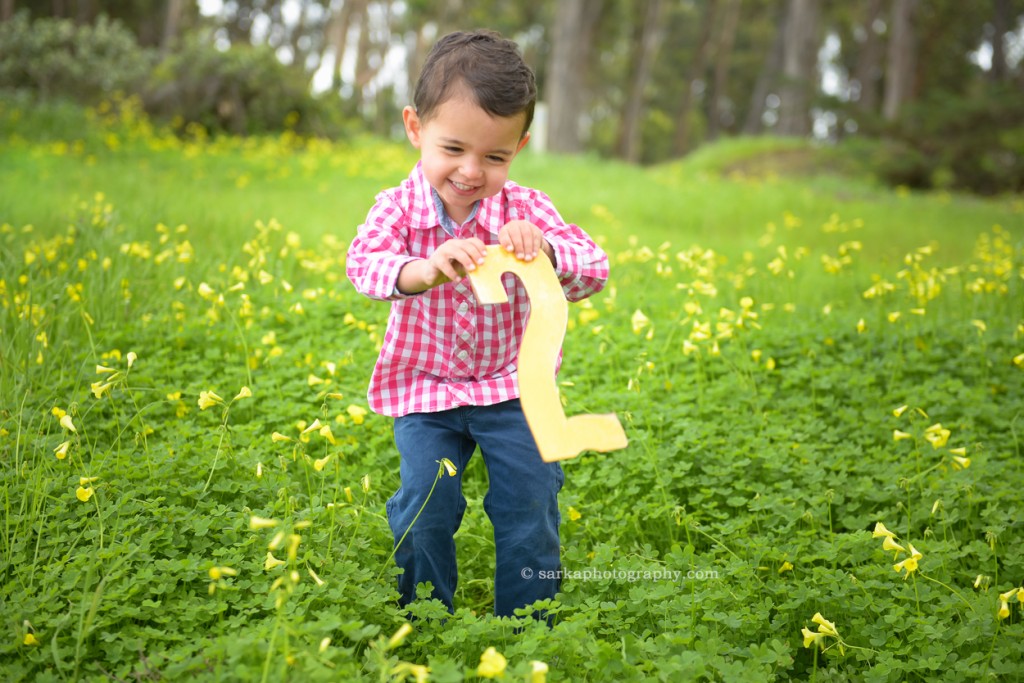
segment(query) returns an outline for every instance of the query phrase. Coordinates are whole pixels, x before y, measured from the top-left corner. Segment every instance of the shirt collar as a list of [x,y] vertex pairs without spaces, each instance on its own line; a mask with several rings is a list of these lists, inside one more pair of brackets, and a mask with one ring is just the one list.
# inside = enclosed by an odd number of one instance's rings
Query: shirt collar
[[[443,205],[442,199],[436,190],[432,186],[430,190],[435,210],[439,219],[439,223],[446,233],[451,236],[455,235],[460,225],[450,217]],[[464,223],[468,222],[476,217],[478,211],[480,206],[480,200],[475,202],[469,215]]]
[[[444,220],[454,223],[443,209],[443,205],[435,197],[436,192],[427,181],[422,171],[422,163],[418,162],[410,176],[413,190],[412,200],[419,209],[407,212],[410,219],[410,227],[414,229],[430,229],[440,225],[444,229]],[[478,226],[496,235],[507,220],[504,214],[505,188],[496,195],[477,201],[470,217],[476,217]]]

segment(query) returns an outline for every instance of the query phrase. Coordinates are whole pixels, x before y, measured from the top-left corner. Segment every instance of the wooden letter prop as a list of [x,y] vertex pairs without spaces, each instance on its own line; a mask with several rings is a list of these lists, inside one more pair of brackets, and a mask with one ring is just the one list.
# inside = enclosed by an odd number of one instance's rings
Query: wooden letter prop
[[518,359],[518,381],[522,408],[542,458],[547,463],[573,458],[585,450],[607,452],[625,448],[629,443],[616,414],[565,416],[555,381],[555,368],[565,333],[568,315],[568,303],[548,258],[542,254],[530,262],[521,261],[496,244],[488,247],[486,261],[471,273],[470,280],[478,301],[483,304],[496,304],[508,301],[501,275],[509,271],[520,278],[529,296],[531,311],[521,342]]

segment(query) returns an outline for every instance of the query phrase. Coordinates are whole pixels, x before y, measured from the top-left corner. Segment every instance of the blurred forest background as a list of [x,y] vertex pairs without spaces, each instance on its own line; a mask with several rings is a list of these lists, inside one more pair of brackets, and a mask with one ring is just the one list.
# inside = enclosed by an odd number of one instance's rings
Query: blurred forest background
[[796,136],[848,149],[888,182],[914,187],[956,189],[987,194],[1024,191],[1024,0],[10,0],[0,0],[0,95],[30,107],[92,105],[119,97],[137,97],[151,117],[186,134],[200,126],[208,133],[259,134],[291,129],[299,134],[343,138],[367,133],[394,136],[421,62],[435,40],[450,30],[490,27],[517,41],[538,75],[542,105],[532,144],[552,152],[596,154],[649,165],[681,157],[714,140],[738,136]]

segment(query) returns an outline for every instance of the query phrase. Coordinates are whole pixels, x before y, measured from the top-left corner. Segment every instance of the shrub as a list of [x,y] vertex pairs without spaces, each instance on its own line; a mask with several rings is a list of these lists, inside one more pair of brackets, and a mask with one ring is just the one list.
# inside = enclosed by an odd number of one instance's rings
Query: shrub
[[115,91],[136,91],[148,74],[153,60],[151,52],[140,47],[132,33],[120,22],[101,16],[92,25],[77,25],[70,20],[45,18],[31,21],[27,12],[20,12],[10,20],[0,24],[0,88],[29,90],[43,100],[66,97],[85,103],[97,102]]

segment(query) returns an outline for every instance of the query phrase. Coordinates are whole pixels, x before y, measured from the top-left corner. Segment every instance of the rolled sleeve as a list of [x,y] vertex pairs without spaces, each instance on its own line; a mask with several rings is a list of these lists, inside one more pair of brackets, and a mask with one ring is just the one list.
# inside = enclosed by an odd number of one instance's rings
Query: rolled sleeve
[[356,237],[349,247],[346,262],[346,274],[358,292],[370,298],[380,300],[395,300],[409,297],[396,290],[399,274],[404,266],[417,258],[409,253],[403,225],[403,212],[385,192],[377,196],[377,202],[369,213],[366,222],[359,227]]

